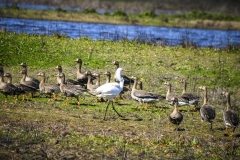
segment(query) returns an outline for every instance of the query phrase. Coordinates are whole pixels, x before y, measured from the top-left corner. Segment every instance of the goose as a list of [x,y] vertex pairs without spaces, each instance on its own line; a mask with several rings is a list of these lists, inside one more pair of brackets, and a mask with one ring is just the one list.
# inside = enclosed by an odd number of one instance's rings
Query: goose
[[[83,84],[78,81],[76,81],[72,79],[65,79],[65,83],[67,84],[74,85],[79,85],[84,86],[84,84]],[[62,67],[63,66],[58,65],[55,69],[56,69],[58,70],[58,74],[61,74],[63,72]],[[59,86],[61,82],[61,78],[57,76],[57,83]]]
[[73,85],[67,85],[65,82],[65,74],[63,73],[59,74],[56,75],[61,78],[60,89],[60,90],[66,97],[66,104],[68,105],[69,102],[68,97],[75,97],[77,99],[78,103],[78,105],[80,105],[79,96],[79,95],[84,94],[85,94],[87,90],[86,89],[79,86]]
[[180,112],[178,112],[178,98],[174,97],[173,99],[173,103],[175,107],[172,113],[169,114],[169,118],[168,129],[170,129],[170,123],[177,125],[177,129],[176,127],[177,130],[179,126],[183,119],[183,114]]
[[[5,102],[8,102],[8,95],[14,96],[20,94],[19,92],[20,92],[18,88],[12,84],[4,82],[3,75],[4,77],[4,71],[2,67],[0,67],[0,92],[5,95]],[[15,101],[16,104],[17,99],[15,98],[14,102]]]
[[159,99],[161,99],[163,98],[159,95],[155,93],[143,90],[137,90],[136,88],[138,80],[137,77],[132,76],[131,79],[135,80],[134,81],[134,83],[132,87],[131,95],[132,99],[133,99],[137,101],[142,105],[142,103],[147,103],[145,104],[151,103],[155,103],[159,101]]
[[204,121],[206,121],[210,123],[210,130],[212,130],[212,124],[215,118],[216,113],[215,111],[215,107],[209,104],[207,96],[207,87],[205,86],[201,86],[198,88],[204,92],[204,100],[203,104],[200,109],[200,113],[202,124],[202,128],[204,124]]
[[[122,75],[122,76],[124,80],[124,84],[125,86],[129,86],[130,89],[130,85],[134,83],[134,82],[135,81],[130,78],[124,75]],[[116,66],[116,71],[119,67],[119,61],[113,61],[112,63]],[[115,71],[114,77],[114,81],[117,82],[118,82],[117,75],[117,74]]]
[[226,104],[227,108],[225,112],[224,110],[223,117],[224,123],[226,128],[225,135],[228,135],[228,129],[229,127],[233,128],[233,130],[231,134],[229,135],[231,136],[235,135],[234,134],[235,129],[237,128],[239,124],[239,120],[238,113],[235,111],[231,109],[230,97],[230,93],[228,92],[222,92],[223,95],[227,98],[227,102]]
[[[22,63],[18,65],[22,66],[23,70],[26,70],[26,76],[25,81],[32,81],[32,82],[37,84],[38,87],[39,85],[40,81],[37,79],[33,77],[28,76],[27,74],[28,72],[27,73],[28,69],[27,71],[27,66],[25,62]],[[36,88],[38,89],[40,88]]]
[[40,72],[36,75],[41,77],[41,80],[39,86],[40,92],[44,93],[45,94],[53,95],[53,96],[54,101],[58,100],[56,98],[56,93],[59,93],[60,91],[59,85],[55,84],[53,84],[45,83],[46,75],[45,77],[45,72]]
[[184,87],[183,88],[182,97],[187,100],[189,101],[189,105],[194,105],[194,106],[195,111],[200,100],[200,96],[197,95],[193,93],[189,93],[186,91],[187,85],[187,83],[185,79],[183,79],[179,81],[181,82],[179,83],[182,83]]
[[[26,81],[27,74],[27,70],[23,70],[18,73],[23,74],[23,76],[20,81],[20,83],[21,87],[26,88],[23,90],[27,93],[31,93],[31,98],[33,98],[33,94],[36,93],[39,88],[39,84],[34,82],[35,81]],[[25,96],[26,95],[23,95],[23,101]]]
[[9,73],[4,73],[4,77],[6,77],[7,81],[5,82],[13,85],[15,86],[13,87],[17,87],[16,91],[16,95],[17,97],[15,97],[15,101],[17,101],[18,100],[18,95],[22,95],[25,94],[24,87],[23,87],[19,84],[12,84],[12,75]]
[[[100,75],[102,74],[97,73],[93,73],[91,77],[90,82],[90,84],[93,76],[96,80],[96,84],[94,85],[99,86],[100,86]],[[90,71],[89,70],[89,72],[90,72]],[[88,80],[89,82],[89,79]]]
[[141,82],[140,79],[137,83],[138,87],[139,85],[139,90],[143,90],[142,80]]
[[[87,76],[88,77],[87,88],[90,94],[96,96],[96,92],[94,91],[101,85],[99,84],[100,82],[97,83],[97,85],[92,84],[91,81],[93,75],[92,74],[90,71],[86,71],[85,73]],[[100,81],[99,77],[98,79],[97,77],[97,81]]]
[[106,73],[102,73],[107,76],[106,81],[106,83],[110,83],[111,79],[111,73],[108,71],[104,72]]
[[170,104],[172,105],[173,104],[172,101],[174,98],[174,97],[178,98],[178,105],[180,106],[189,105],[188,100],[187,100],[180,96],[176,94],[174,94],[171,92],[171,88],[172,86],[170,82],[164,82],[164,86],[165,84],[168,88],[166,95],[166,101]]
[[[88,80],[87,76],[88,75],[84,74],[85,72],[82,73],[81,69],[82,67],[82,60],[79,58],[78,58],[74,61],[78,63],[77,72],[77,78],[79,82],[79,83],[83,84],[87,84]],[[94,77],[92,77],[92,80],[94,80]]]
[[122,90],[123,89],[124,81],[123,76],[122,78],[121,74],[123,71],[127,72],[127,70],[123,70],[122,68],[118,68],[116,72],[117,78],[120,83],[113,82],[111,83],[106,83],[102,85],[96,89],[96,96],[101,98],[105,98],[109,101],[106,107],[104,118],[105,121],[106,119],[106,113],[108,109],[110,102],[112,105],[112,107],[114,111],[118,114],[118,116],[122,117],[116,110],[113,104],[113,101],[114,97],[118,96]]

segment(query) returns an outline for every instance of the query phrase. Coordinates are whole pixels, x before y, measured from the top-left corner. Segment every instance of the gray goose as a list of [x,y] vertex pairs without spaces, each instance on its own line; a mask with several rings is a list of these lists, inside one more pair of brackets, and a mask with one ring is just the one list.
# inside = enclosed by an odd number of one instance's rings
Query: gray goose
[[170,129],[170,123],[177,125],[177,129],[176,127],[177,130],[179,126],[183,119],[183,117],[182,112],[181,114],[178,110],[178,100],[175,96],[175,98],[173,98],[173,103],[175,107],[172,113],[169,114],[169,118],[168,129]]
[[190,105],[194,105],[194,109],[196,110],[196,108],[200,100],[200,96],[197,96],[199,95],[193,93],[189,93],[186,91],[187,85],[187,83],[185,79],[182,79],[181,81],[180,79],[180,83],[182,83],[184,87],[183,88],[182,97],[187,100],[188,100],[189,104]]
[[[8,95],[9,95],[13,96],[18,94],[19,90],[18,92],[19,89],[15,86],[9,83],[4,82],[3,75],[4,77],[4,71],[2,67],[0,67],[0,92],[5,95],[5,102],[8,102]],[[17,101],[16,97],[14,101],[16,102]]]
[[50,96],[53,95],[53,97],[54,101],[58,100],[56,98],[56,94],[61,92],[60,91],[59,85],[55,84],[53,84],[45,83],[46,75],[45,77],[45,72],[41,72],[36,75],[41,77],[41,80],[39,86],[40,92],[42,92],[42,93],[50,95]]
[[[27,70],[23,70],[18,73],[23,74],[23,76],[20,81],[20,84],[22,88],[26,88],[24,89],[23,90],[27,93],[31,93],[31,98],[33,98],[33,94],[36,93],[39,88],[39,84],[34,82],[35,81],[26,81],[27,74]],[[26,95],[23,95],[23,101],[25,96]]]
[[235,129],[237,128],[239,124],[239,120],[238,113],[235,111],[231,109],[230,97],[230,93],[228,92],[223,92],[222,94],[227,98],[227,102],[226,104],[227,108],[225,112],[224,110],[223,117],[224,123],[226,128],[225,135],[228,135],[228,129],[229,127],[233,128],[233,130],[231,134],[229,135],[231,136],[235,135],[234,134]]
[[171,88],[172,86],[170,82],[164,82],[164,86],[165,84],[168,88],[166,95],[166,101],[170,104],[172,105],[173,103],[173,101],[172,101],[175,97],[178,98],[178,105],[180,106],[189,105],[188,100],[184,99],[182,96],[175,94],[174,95],[171,91]]
[[[84,71],[83,74],[81,70],[82,68],[82,60],[79,58],[78,58],[74,61],[78,63],[77,72],[77,79],[79,82],[79,83],[83,84],[87,84],[88,80],[87,76]],[[92,80],[94,80],[94,77],[92,77]]]
[[[135,83],[133,82],[135,81],[130,78],[124,75],[122,75],[122,76],[124,80],[124,85],[129,87],[130,89],[131,84]],[[119,67],[119,61],[113,61],[112,63],[116,66],[116,71]],[[115,71],[114,77],[114,81],[117,82],[118,82],[116,74],[116,73]]]
[[[28,74],[27,66],[25,62],[22,63],[18,65],[22,66],[23,70],[26,70],[26,76],[25,81],[30,81],[37,84],[38,87],[39,85],[40,81],[37,79],[33,77],[28,76],[27,72]],[[40,88],[36,88],[38,89]]]
[[86,89],[76,85],[67,85],[65,82],[65,74],[63,73],[56,75],[59,76],[61,79],[60,89],[62,93],[66,96],[66,103],[68,106],[69,99],[68,101],[68,97],[75,97],[77,99],[78,103],[78,105],[80,105],[79,96],[79,95],[84,94],[85,94],[87,90]]
[[[76,81],[72,79],[65,79],[65,83],[71,85],[79,85],[84,86],[84,84],[83,84],[78,81]],[[58,74],[61,74],[63,72],[62,68],[63,67],[59,65],[55,68],[58,70]],[[59,77],[57,77],[57,83],[59,86],[61,82],[61,78]]]
[[131,79],[135,80],[134,81],[134,83],[132,87],[131,94],[132,99],[136,100],[137,101],[142,105],[142,103],[147,103],[145,104],[151,103],[155,103],[159,101],[159,99],[161,99],[163,98],[159,95],[155,93],[143,90],[137,90],[136,88],[138,80],[137,77],[132,76]]
[[[16,93],[17,97],[15,97],[15,101],[19,100],[18,99],[18,95],[22,95],[26,93],[24,90],[24,88],[19,84],[12,84],[12,75],[9,73],[4,73],[4,77],[6,77],[7,81],[6,82],[15,86],[16,88],[17,86]],[[22,97],[23,99],[23,96]]]
[[202,122],[202,128],[204,124],[204,120],[205,121],[209,122],[211,126],[210,125],[210,130],[212,130],[212,124],[215,118],[216,113],[215,111],[215,107],[209,104],[207,94],[207,87],[205,86],[200,86],[199,89],[201,89],[204,93],[204,100],[203,104],[200,109],[200,114]]

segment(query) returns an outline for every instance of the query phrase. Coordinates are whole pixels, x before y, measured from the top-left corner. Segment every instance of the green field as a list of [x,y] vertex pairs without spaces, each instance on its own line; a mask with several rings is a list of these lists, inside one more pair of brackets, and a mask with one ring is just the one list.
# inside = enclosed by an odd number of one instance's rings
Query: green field
[[[0,64],[6,72],[13,74],[13,83],[19,83],[21,76],[19,72],[22,68],[18,65],[22,62],[27,62],[29,75],[35,77],[38,72],[45,70],[49,83],[56,83],[56,76],[57,72],[54,68],[58,65],[62,66],[67,78],[76,79],[76,66],[75,59],[80,57],[83,61],[83,70],[100,73],[110,71],[113,75],[115,68],[111,62],[115,60],[120,61],[120,67],[131,71],[128,76],[137,76],[143,83],[143,89],[165,95],[167,88],[162,84],[166,81],[170,81],[173,86],[173,92],[181,94],[183,86],[178,81],[184,78],[188,81],[188,91],[203,95],[198,89],[200,85],[207,85],[209,93],[209,102],[216,107],[216,117],[213,124],[213,131],[209,131],[210,123],[206,123],[202,130],[199,112],[190,107],[189,112],[187,107],[181,107],[180,111],[185,115],[179,131],[174,131],[175,126],[171,125],[171,130],[167,130],[168,116],[174,108],[162,100],[154,106],[138,109],[138,103],[130,98],[129,93],[125,93],[122,100],[116,100],[114,104],[116,108],[126,118],[120,119],[110,107],[107,116],[107,121],[103,121],[106,104],[105,102],[95,103],[95,98],[89,95],[80,96],[81,106],[77,105],[76,99],[72,98],[69,105],[65,105],[65,98],[62,94],[58,94],[58,100],[49,102],[45,95],[37,93],[33,99],[28,96],[26,101],[13,102],[13,97],[9,96],[9,102],[4,102],[5,97],[0,93],[0,159],[122,159],[238,159],[240,155],[240,132],[238,127],[233,137],[223,136],[225,128],[223,123],[222,112],[225,108],[225,101],[219,94],[227,89],[231,94],[232,105],[233,109],[240,113],[239,89],[240,79],[239,71],[240,63],[239,47],[229,46],[223,49],[186,47],[180,46],[172,47],[141,43],[137,41],[122,41],[118,42],[106,41],[97,41],[86,38],[76,39],[65,38],[58,35],[52,36],[17,34],[2,31],[0,35]],[[105,77],[101,75],[101,84],[105,83]]]

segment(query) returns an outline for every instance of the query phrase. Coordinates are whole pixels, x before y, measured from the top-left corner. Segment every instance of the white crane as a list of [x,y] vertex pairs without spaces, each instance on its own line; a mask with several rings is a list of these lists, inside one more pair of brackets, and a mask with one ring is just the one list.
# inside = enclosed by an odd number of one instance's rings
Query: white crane
[[122,117],[123,116],[119,114],[114,107],[113,102],[113,98],[120,94],[121,90],[122,91],[124,84],[124,80],[122,76],[121,77],[121,72],[125,71],[126,72],[128,71],[121,69],[123,68],[118,68],[116,72],[116,78],[118,79],[119,83],[115,83],[117,82],[103,84],[103,85],[99,87],[95,90],[97,94],[95,95],[98,97],[105,98],[109,100],[109,101],[106,107],[104,118],[105,121],[106,119],[105,120],[106,116],[106,113],[108,109],[109,104],[112,103],[112,107],[114,111],[118,114],[118,116]]

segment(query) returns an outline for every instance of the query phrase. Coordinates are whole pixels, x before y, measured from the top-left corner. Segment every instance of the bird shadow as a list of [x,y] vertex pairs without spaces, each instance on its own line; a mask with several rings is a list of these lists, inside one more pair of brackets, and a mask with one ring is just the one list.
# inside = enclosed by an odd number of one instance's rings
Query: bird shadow
[[178,131],[185,131],[185,129],[183,128],[176,128],[173,130]]

